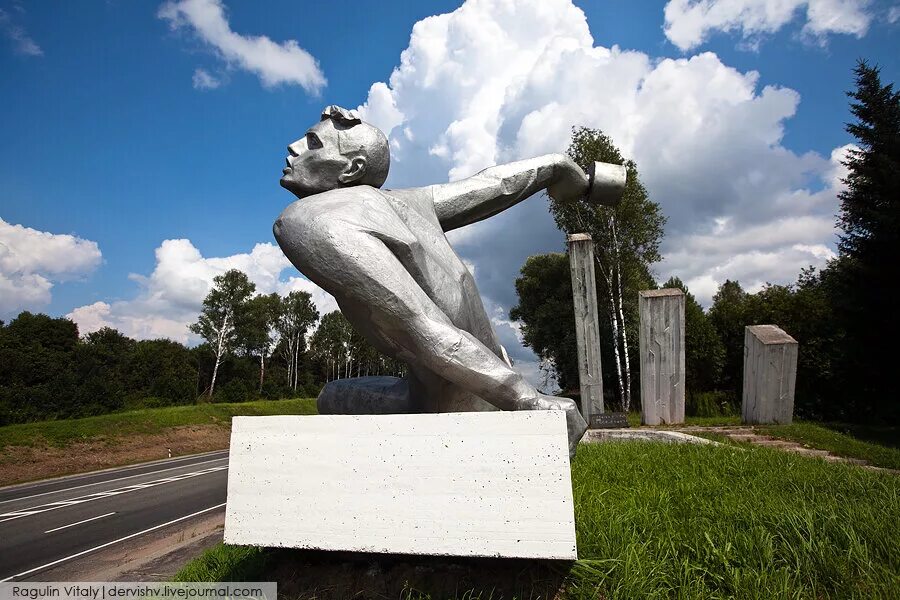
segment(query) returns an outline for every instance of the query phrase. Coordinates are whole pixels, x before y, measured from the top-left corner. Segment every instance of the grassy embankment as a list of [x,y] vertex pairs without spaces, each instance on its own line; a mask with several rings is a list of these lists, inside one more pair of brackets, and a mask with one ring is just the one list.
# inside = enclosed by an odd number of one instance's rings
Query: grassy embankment
[[64,447],[72,443],[97,440],[111,441],[129,436],[159,433],[168,428],[191,425],[211,425],[230,426],[231,416],[243,415],[316,414],[315,399],[287,399],[283,400],[236,403],[210,403],[139,410],[75,419],[16,424],[0,427],[0,448],[7,446],[25,446],[46,445]]
[[[677,597],[686,598],[890,598],[900,587],[900,477],[769,449],[669,445],[634,442],[581,446],[572,467],[579,559],[560,574],[568,598],[599,598]],[[292,572],[289,565],[303,561],[303,552],[218,546],[187,565],[176,577],[182,580],[268,580],[274,572]],[[479,585],[477,574],[466,581],[457,598],[498,597],[499,590]],[[428,589],[409,580],[407,598],[428,598]],[[533,573],[520,575],[527,582]]]

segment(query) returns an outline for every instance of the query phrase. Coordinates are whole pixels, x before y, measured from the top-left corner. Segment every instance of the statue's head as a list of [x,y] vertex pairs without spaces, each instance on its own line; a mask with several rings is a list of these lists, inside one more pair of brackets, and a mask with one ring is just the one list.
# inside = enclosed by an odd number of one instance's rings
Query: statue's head
[[287,166],[279,183],[300,198],[337,188],[358,185],[382,186],[387,176],[390,162],[388,140],[379,129],[361,120],[356,112],[332,105],[325,108],[318,123],[311,127],[303,137],[288,146]]

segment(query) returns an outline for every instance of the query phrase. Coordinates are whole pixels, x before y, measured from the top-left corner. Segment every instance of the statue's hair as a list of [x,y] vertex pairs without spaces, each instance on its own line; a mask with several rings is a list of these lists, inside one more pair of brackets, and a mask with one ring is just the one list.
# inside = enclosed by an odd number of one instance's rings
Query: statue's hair
[[356,111],[347,109],[334,105],[329,105],[322,111],[321,120],[331,120],[338,133],[338,144],[341,155],[349,157],[362,156],[366,158],[366,173],[357,183],[381,188],[387,177],[390,164],[389,142],[383,132],[373,125],[363,122]]

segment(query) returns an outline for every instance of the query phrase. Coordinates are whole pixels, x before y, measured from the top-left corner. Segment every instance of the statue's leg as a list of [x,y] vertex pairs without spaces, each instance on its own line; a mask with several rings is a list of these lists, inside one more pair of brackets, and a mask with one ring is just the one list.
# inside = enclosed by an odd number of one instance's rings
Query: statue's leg
[[364,377],[339,379],[326,383],[317,399],[318,414],[398,414],[420,412],[410,393],[410,385],[408,379],[388,376],[370,376]]

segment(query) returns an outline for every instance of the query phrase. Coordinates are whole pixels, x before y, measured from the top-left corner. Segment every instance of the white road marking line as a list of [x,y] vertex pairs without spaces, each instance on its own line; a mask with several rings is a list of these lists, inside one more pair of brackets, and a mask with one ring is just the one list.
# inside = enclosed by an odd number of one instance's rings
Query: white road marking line
[[[84,473],[80,473],[27,483],[21,484],[15,484],[11,486],[0,486],[0,491],[5,491],[10,488],[21,487],[35,487],[51,485],[61,480],[74,481],[101,474],[112,474],[125,472],[150,466],[160,466],[164,464],[171,464],[224,453],[227,455],[228,450],[218,450],[172,458],[164,459],[159,459],[122,467],[112,467]],[[12,500],[5,500],[2,502],[7,502]]]
[[15,578],[24,576],[92,552],[109,546],[150,532],[161,528],[184,520],[225,506],[225,503],[219,504],[167,522],[123,537],[94,547],[77,553],[19,573],[0,580],[0,582],[4,582],[9,581]]
[[148,482],[141,487],[129,486],[122,488],[100,492],[69,500],[64,503],[51,503],[35,506],[20,510],[0,514],[0,523],[73,505],[101,499],[134,491],[185,479],[204,475],[228,469],[228,465],[214,467],[191,473],[183,474],[175,478],[169,478]]
[[220,458],[212,459],[191,464],[192,465],[181,465],[158,470],[101,481],[81,485],[63,489],[50,491],[21,497],[4,500],[0,501],[0,504],[38,497],[51,494],[67,492],[73,490],[122,480],[141,476],[154,474],[171,470],[195,466],[228,459],[228,455]]
[[110,516],[116,514],[116,512],[111,512],[106,514],[97,516],[63,526],[48,530],[44,532],[46,534],[71,527],[77,525]]

